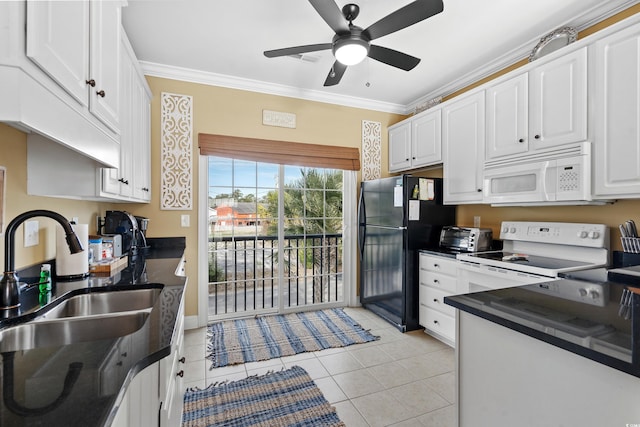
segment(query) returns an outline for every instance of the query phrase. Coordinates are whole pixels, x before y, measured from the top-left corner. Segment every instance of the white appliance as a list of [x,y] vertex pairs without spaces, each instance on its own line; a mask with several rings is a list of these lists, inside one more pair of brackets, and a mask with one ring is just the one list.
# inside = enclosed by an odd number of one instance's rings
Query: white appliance
[[485,162],[484,171],[483,194],[483,202],[495,205],[515,205],[584,204],[604,204],[608,201],[593,201],[591,195],[591,144],[587,142],[568,144],[563,146],[533,151],[523,155],[510,156]]
[[[525,284],[543,283],[558,278],[560,273],[589,269],[606,266],[609,262],[609,227],[601,224],[506,221],[501,224],[500,238],[503,242],[503,250],[477,253],[462,253],[457,255],[458,263],[458,288],[464,291],[473,292],[517,286]],[[605,296],[586,286],[577,286],[566,296],[577,301],[596,303]],[[558,292],[555,286],[539,288],[539,292]]]

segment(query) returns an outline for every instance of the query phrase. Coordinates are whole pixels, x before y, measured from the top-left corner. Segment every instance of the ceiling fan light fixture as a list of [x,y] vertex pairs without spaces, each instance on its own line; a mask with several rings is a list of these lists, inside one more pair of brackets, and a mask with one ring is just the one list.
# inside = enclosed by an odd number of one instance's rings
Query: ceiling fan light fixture
[[369,43],[364,40],[355,38],[347,38],[345,39],[340,39],[335,41],[333,48],[333,52],[336,60],[343,64],[348,66],[355,65],[363,61],[367,57],[369,49]]

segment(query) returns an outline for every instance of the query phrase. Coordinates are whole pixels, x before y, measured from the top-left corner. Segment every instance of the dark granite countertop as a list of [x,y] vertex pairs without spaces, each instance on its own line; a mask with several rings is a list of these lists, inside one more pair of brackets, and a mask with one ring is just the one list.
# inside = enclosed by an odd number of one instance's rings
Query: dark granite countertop
[[0,426],[35,426],[60,427],[109,425],[131,379],[141,370],[170,354],[176,317],[183,294],[186,279],[174,274],[184,250],[185,238],[165,239],[149,239],[150,249],[136,258],[128,267],[108,277],[94,275],[83,280],[64,282],[54,282],[48,304],[40,299],[37,285],[24,290],[21,295],[21,310],[16,317],[0,319],[0,330],[30,320],[65,296],[95,291],[149,288],[163,288],[142,327],[131,333],[114,338],[93,340],[58,346],[50,346],[12,352],[0,353],[2,383],[0,409]]
[[[564,349],[640,378],[640,350],[639,346],[640,328],[640,295],[633,293],[628,293],[624,290],[640,284],[628,276],[614,275],[604,268],[568,273],[562,278],[541,284],[528,285],[446,297],[445,303],[461,310]],[[574,300],[580,289],[595,290],[604,295],[601,306]],[[624,293],[629,296],[629,309],[626,316],[619,306]]]

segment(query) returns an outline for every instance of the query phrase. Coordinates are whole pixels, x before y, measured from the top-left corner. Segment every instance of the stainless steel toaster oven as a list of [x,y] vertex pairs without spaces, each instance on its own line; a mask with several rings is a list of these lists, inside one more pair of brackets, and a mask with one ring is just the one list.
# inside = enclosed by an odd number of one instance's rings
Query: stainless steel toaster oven
[[451,226],[444,226],[440,234],[439,247],[464,252],[477,252],[490,250],[493,238],[492,235],[492,229],[486,228],[465,227]]

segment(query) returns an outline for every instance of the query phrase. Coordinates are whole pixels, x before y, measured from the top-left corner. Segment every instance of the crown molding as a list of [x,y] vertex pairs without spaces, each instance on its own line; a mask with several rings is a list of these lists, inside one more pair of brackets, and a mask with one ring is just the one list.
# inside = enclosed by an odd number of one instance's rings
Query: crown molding
[[404,105],[380,102],[367,99],[326,93],[318,91],[304,89],[283,85],[213,73],[143,61],[139,61],[145,75],[227,88],[250,91],[272,95],[295,98],[356,108],[392,113],[399,114],[406,114],[407,109]]
[[[143,61],[139,61],[145,75],[202,84],[293,98],[390,113],[407,115],[413,113],[417,108],[430,100],[440,96],[444,97],[462,89],[476,82],[492,75],[528,57],[532,49],[540,39],[543,35],[528,41],[487,63],[482,68],[477,68],[439,88],[417,98],[413,101],[406,105],[381,102],[368,99],[328,93],[261,81],[213,73]],[[580,31],[590,27],[640,2],[640,0],[610,0],[587,10],[557,27],[570,26]]]
[[[430,100],[440,96],[445,97],[462,89],[476,82],[492,75],[528,57],[534,47],[544,35],[533,39],[502,55],[480,68],[474,70],[429,93],[419,97],[414,101],[406,105],[405,113],[408,114],[414,111],[418,107],[424,104]],[[586,10],[581,14],[572,18],[557,27],[570,26],[581,31],[598,23],[640,2],[640,0],[611,0]]]

